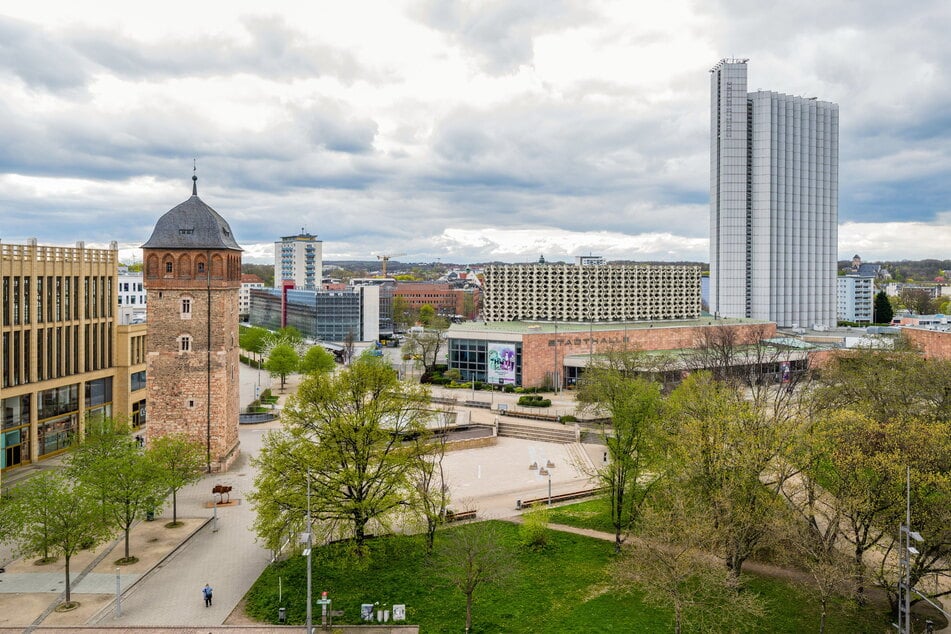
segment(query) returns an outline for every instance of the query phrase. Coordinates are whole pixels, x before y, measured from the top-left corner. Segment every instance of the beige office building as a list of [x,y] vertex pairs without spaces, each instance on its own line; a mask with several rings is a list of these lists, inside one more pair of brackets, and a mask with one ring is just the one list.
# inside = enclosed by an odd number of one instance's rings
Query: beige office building
[[32,241],[27,245],[0,244],[0,257],[2,341],[0,347],[0,470],[5,471],[48,458],[65,450],[76,433],[82,433],[87,422],[102,417],[126,418],[136,426],[145,422],[146,324],[118,324],[118,248],[91,249],[78,242],[75,247],[41,246]]

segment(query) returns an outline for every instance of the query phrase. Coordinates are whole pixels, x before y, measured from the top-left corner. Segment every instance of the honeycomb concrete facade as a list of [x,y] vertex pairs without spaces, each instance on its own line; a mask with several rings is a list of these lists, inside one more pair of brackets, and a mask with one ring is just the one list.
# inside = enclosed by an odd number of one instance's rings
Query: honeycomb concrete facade
[[[241,250],[216,240],[215,231],[230,231],[223,219],[198,199],[196,191],[190,200],[175,208],[160,219],[150,240],[143,246],[145,269],[144,281],[148,294],[148,347],[147,364],[149,411],[147,440],[174,433],[185,433],[206,448],[209,470],[226,470],[238,455],[239,380],[238,329],[238,294],[241,282]],[[193,236],[192,242],[171,239],[167,236]],[[205,230],[195,230],[207,220]]]
[[527,320],[569,322],[613,322],[688,319],[698,318],[701,313],[701,271],[699,266],[608,265],[592,266],[551,264],[486,265],[484,272],[483,317],[488,322]]

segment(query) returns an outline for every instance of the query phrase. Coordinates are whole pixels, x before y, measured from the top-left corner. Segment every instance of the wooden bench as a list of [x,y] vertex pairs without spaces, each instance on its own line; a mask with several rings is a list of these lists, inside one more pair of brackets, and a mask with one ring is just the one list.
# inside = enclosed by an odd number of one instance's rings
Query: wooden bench
[[550,498],[548,496],[517,501],[516,508],[518,510],[530,507],[534,505],[543,504],[547,504],[550,499],[552,503],[590,497],[601,494],[605,491],[600,488],[597,488],[553,495]]
[[461,521],[471,519],[475,519],[477,514],[476,508],[471,510],[461,511],[456,512],[448,509],[445,514],[445,520],[447,523]]

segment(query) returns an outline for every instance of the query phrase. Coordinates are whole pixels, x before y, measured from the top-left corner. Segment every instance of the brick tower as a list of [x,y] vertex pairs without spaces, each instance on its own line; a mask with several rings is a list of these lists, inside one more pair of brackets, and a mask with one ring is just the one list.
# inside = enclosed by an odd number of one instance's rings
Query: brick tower
[[143,245],[144,283],[148,293],[148,350],[147,361],[148,411],[147,435],[150,439],[173,433],[185,432],[205,447],[208,470],[225,471],[238,455],[239,382],[238,327],[238,296],[241,274],[241,251],[226,221],[197,196],[197,176],[193,176],[192,196],[163,215],[158,221],[149,240]]

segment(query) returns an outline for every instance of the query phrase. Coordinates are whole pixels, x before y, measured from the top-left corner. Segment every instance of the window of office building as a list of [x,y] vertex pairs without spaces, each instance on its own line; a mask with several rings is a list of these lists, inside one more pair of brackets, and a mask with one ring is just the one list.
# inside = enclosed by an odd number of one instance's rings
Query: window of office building
[[30,394],[3,399],[0,403],[2,407],[2,425],[0,425],[0,448],[0,468],[14,467],[30,461],[30,421],[29,417],[30,403]]
[[68,447],[72,436],[78,428],[78,399],[79,385],[76,384],[42,391],[38,393],[38,455],[46,455],[57,452]]
[[73,413],[59,416],[40,422],[38,426],[38,454],[42,456],[52,454],[63,450],[69,447],[73,436],[78,428],[78,414]]
[[146,400],[144,399],[134,402],[132,405],[132,414],[131,418],[133,427],[138,427],[145,424],[147,421],[147,413]]
[[146,371],[139,371],[131,374],[130,379],[130,391],[135,391],[146,388],[147,385],[146,380]]

